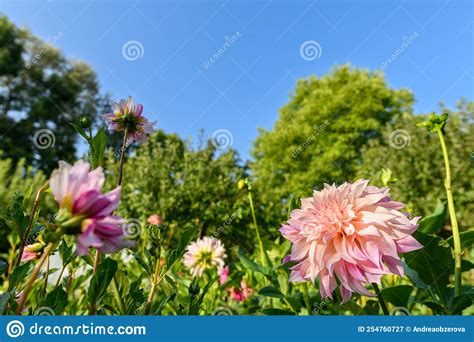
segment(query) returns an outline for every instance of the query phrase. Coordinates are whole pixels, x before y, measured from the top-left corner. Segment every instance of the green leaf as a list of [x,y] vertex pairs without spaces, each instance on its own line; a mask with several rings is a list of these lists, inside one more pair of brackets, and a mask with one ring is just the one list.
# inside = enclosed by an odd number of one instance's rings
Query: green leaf
[[79,134],[88,142],[89,142],[89,138],[82,127],[79,125],[74,123],[70,123],[78,134]]
[[144,259],[139,256],[136,252],[132,252],[132,254],[139,265],[146,271],[148,275],[151,275],[153,271],[152,270],[149,266],[145,261]]
[[53,309],[56,315],[60,315],[68,304],[68,297],[66,292],[61,288],[56,288],[56,289],[49,293],[46,298],[43,304],[45,306],[49,308]]
[[8,268],[8,264],[4,261],[0,260],[0,275],[2,275],[6,272]]
[[0,295],[0,312],[4,312],[3,311],[11,296],[10,292],[6,292],[1,294]]
[[243,266],[248,269],[254,272],[260,272],[258,273],[268,274],[268,269],[267,269],[260,265],[256,263],[248,257],[244,250],[240,247],[239,246],[237,253],[237,255],[242,263]]
[[423,302],[423,304],[432,310],[434,314],[439,315],[447,314],[445,308],[438,304],[430,301],[425,301],[427,302]]
[[62,241],[59,247],[59,252],[62,259],[63,263],[64,266],[70,263],[72,260],[74,256],[74,254],[72,249],[73,248],[68,246],[65,240],[62,240]]
[[96,274],[92,277],[88,293],[90,302],[92,303],[97,302],[104,296],[108,287],[116,272],[118,267],[117,263],[114,259],[107,258],[98,266]]
[[96,168],[103,165],[103,162],[106,145],[107,137],[107,135],[103,127],[101,127],[93,138],[91,147],[92,149],[92,168]]
[[451,252],[451,249],[446,241],[438,237],[424,234],[420,232],[416,232],[412,235],[425,247],[421,249],[404,254],[405,261],[408,267],[417,274],[420,280],[425,284],[435,290],[440,297],[444,299],[444,289],[449,283],[449,276],[454,268],[454,263]]
[[274,308],[267,308],[260,310],[260,312],[265,315],[282,315],[291,316],[295,315],[294,312],[286,310]]
[[[461,247],[462,249],[467,248],[471,248],[474,244],[474,230],[470,230],[468,231],[462,232],[460,233]],[[452,248],[454,248],[454,243],[453,238],[452,236],[447,239],[447,241],[451,247]]]
[[17,287],[27,276],[33,268],[33,262],[29,262],[25,264],[18,267],[14,269],[10,276],[9,281],[9,286],[8,291],[10,291]]
[[453,299],[452,304],[450,311],[452,315],[461,315],[463,310],[464,310],[473,305],[472,292],[471,294],[467,293],[456,297]]
[[156,312],[155,311],[155,315],[160,315],[166,304],[171,301],[176,297],[176,293],[172,292],[174,293],[172,293],[164,298],[161,302]]
[[171,269],[177,260],[181,259],[181,258],[184,254],[186,248],[190,242],[197,229],[197,227],[193,227],[184,231],[181,235],[177,248],[171,251],[168,257],[167,262],[167,270]]
[[368,315],[378,315],[380,309],[378,301],[373,300],[369,300],[368,302],[367,300],[365,307],[364,305],[364,310],[367,314]]
[[277,289],[271,286],[266,286],[259,291],[258,294],[263,296],[277,298],[285,298],[285,295],[282,293]]
[[433,234],[437,232],[441,229],[446,218],[448,209],[446,203],[446,201],[442,201],[438,199],[436,207],[432,214],[424,217],[420,220],[419,225],[418,231],[428,234]]
[[409,285],[401,285],[385,288],[381,292],[384,299],[397,307],[407,307],[410,296],[413,290],[413,287]]
[[467,272],[474,268],[474,263],[471,262],[467,260],[463,259],[461,261],[461,272]]

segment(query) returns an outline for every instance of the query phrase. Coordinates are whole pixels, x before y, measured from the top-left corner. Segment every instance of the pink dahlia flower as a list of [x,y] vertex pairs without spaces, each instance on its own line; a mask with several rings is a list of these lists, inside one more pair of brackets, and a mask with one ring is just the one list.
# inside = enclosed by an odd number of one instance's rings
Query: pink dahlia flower
[[247,286],[246,282],[242,278],[241,284],[241,288],[236,287],[234,288],[227,288],[226,291],[228,292],[231,299],[240,302],[247,300],[252,295],[253,291],[253,289]]
[[151,122],[142,116],[143,106],[140,104],[134,104],[132,96],[126,100],[122,100],[118,103],[112,101],[112,106],[113,112],[105,114],[102,116],[107,121],[109,130],[122,131],[126,131],[126,142],[128,144],[134,141],[141,143],[147,140],[147,134],[154,132],[153,125],[157,122]]
[[192,243],[187,247],[187,251],[184,256],[184,265],[189,268],[192,275],[195,276],[202,276],[204,270],[216,268],[219,270],[224,267],[224,259],[226,258],[225,249],[221,241],[213,237],[204,237]]
[[154,215],[149,216],[147,220],[148,223],[152,225],[160,225],[164,222],[163,221],[162,217],[156,214],[152,214]]
[[121,188],[118,187],[107,193],[101,193],[105,178],[101,167],[90,171],[90,165],[80,159],[73,165],[60,161],[58,169],[54,170],[50,179],[50,187],[53,194],[60,207],[59,213],[57,217],[57,224],[70,234],[79,234],[77,254],[85,256],[89,247],[94,247],[104,253],[111,253],[133,245],[133,241],[125,241],[122,226],[126,221],[122,218],[111,214],[118,206],[121,195]]
[[283,236],[293,244],[291,254],[284,260],[297,262],[291,269],[290,281],[313,281],[318,277],[320,282],[320,293],[323,298],[331,298],[339,280],[341,295],[344,303],[349,300],[353,292],[368,296],[374,296],[362,284],[379,283],[384,274],[396,274],[402,277],[404,273],[399,254],[423,248],[411,235],[418,227],[417,222],[419,217],[410,219],[399,210],[405,208],[403,203],[393,201],[389,195],[389,189],[368,186],[368,180],[360,180],[353,183],[345,183],[338,187],[326,185],[322,191],[314,191],[312,198],[302,198],[302,208],[291,211],[290,220],[280,230]]
[[229,276],[229,266],[225,266],[218,271],[218,275],[220,276],[219,282],[221,285],[225,283],[227,280]]

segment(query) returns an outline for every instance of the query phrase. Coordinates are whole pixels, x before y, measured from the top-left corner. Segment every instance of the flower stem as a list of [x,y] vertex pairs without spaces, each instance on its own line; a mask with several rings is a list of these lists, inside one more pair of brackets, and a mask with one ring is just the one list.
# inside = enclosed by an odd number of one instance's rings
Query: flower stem
[[263,244],[260,236],[259,229],[256,218],[253,202],[251,190],[249,188],[248,195],[249,200],[252,216],[252,217],[256,233],[256,236],[260,251],[261,261],[262,265],[266,266],[266,257],[265,259],[266,254],[264,250]]
[[95,275],[99,264],[100,262],[101,254],[99,250],[96,250],[94,261],[93,268],[93,275]]
[[159,277],[160,256],[160,254],[159,253],[156,263],[155,267],[155,271],[151,279],[151,287],[149,295],[147,299],[147,301],[145,309],[145,315],[149,315],[151,310],[151,307],[154,295],[156,288],[157,285],[162,278],[163,277]]
[[48,257],[54,246],[54,244],[53,243],[49,243],[44,250],[43,253],[40,258],[24,289],[17,307],[15,311],[15,315],[20,315],[23,308],[25,304],[32,286],[38,275],[44,263]]
[[20,265],[24,250],[25,247],[27,243],[28,237],[32,227],[36,211],[37,211],[41,197],[42,193],[48,189],[49,187],[49,182],[47,182],[39,189],[35,198],[31,213],[29,219],[28,225],[22,237],[21,238],[18,258],[17,259],[15,263],[15,267],[18,267]]
[[125,151],[127,147],[127,142],[128,130],[126,129],[125,128],[123,141],[121,149],[119,167],[119,171],[118,184],[119,186],[122,184],[123,172],[124,159]]
[[372,285],[375,291],[379,302],[381,307],[384,314],[385,315],[390,315],[386,304],[384,300],[380,290],[377,284],[376,283],[372,283]]
[[460,238],[458,224],[455,210],[452,190],[451,185],[451,172],[448,152],[443,134],[440,127],[438,125],[436,129],[442,148],[445,166],[446,174],[445,183],[444,183],[446,191],[447,197],[449,214],[451,222],[453,239],[454,245],[455,269],[455,294],[456,296],[460,295],[461,289],[461,260],[462,254]]

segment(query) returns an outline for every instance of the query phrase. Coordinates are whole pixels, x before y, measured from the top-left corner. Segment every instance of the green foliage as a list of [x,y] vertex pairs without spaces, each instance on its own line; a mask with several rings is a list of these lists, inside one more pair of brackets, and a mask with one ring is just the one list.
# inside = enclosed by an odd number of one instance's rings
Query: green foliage
[[[168,240],[163,242],[166,247],[177,241],[184,230],[197,227],[201,235],[215,236],[228,243],[240,243],[248,247],[248,238],[251,233],[251,215],[247,204],[245,194],[238,189],[237,182],[245,176],[245,171],[233,149],[219,153],[211,143],[199,144],[195,149],[174,134],[167,135],[160,130],[150,136],[146,144],[138,146],[125,161],[122,201],[119,211],[123,216],[137,219],[144,223],[151,214],[159,214],[162,218]],[[117,154],[109,151],[106,168],[114,172],[118,169]],[[109,178],[109,188],[116,187],[117,173],[112,173]]]
[[100,264],[97,270],[97,273],[92,277],[89,289],[89,300],[92,305],[95,305],[106,293],[108,287],[114,276],[117,271],[117,261],[107,258]]
[[[0,40],[2,48],[0,54],[0,82],[1,86],[0,97],[0,148],[16,164],[21,158],[25,158],[28,164],[49,173],[57,164],[60,159],[69,160],[75,156],[77,136],[73,127],[68,124],[87,114],[94,121],[98,113],[102,112],[104,99],[99,95],[99,88],[95,73],[89,65],[77,60],[69,60],[53,45],[63,37],[61,32],[47,42],[40,40],[27,30],[16,27],[6,17],[0,16]],[[37,148],[34,142],[42,144],[41,140],[35,136],[39,129],[49,129],[52,133],[48,133],[49,144],[54,143],[54,148]]]
[[[397,180],[391,187],[391,196],[398,201],[408,203],[415,216],[425,216],[435,211],[438,198],[445,198],[444,180],[445,176],[443,157],[437,136],[425,129],[416,127],[416,123],[424,120],[428,116],[406,114],[399,118],[396,118],[382,130],[383,141],[372,141],[362,149],[362,158],[363,162],[358,173],[358,177],[370,178],[374,185],[382,185],[378,179],[379,171],[383,168],[390,168]],[[474,220],[474,189],[472,179],[474,179],[473,155],[474,147],[474,102],[459,101],[458,111],[449,111],[449,118],[444,129],[446,142],[449,147],[449,155],[452,173],[452,187],[460,229],[465,230],[471,227]],[[397,147],[393,132],[399,132],[400,143]],[[390,142],[392,133],[392,145]]]
[[389,88],[381,74],[344,66],[335,69],[329,74],[319,78],[315,76],[299,81],[289,103],[282,108],[273,129],[269,131],[261,130],[254,147],[253,154],[255,161],[251,167],[256,178],[255,188],[260,194],[262,203],[265,207],[265,216],[276,230],[280,222],[286,219],[287,204],[292,198],[309,197],[313,188],[321,188],[324,183],[340,183],[353,180],[363,160],[360,154],[361,149],[370,141],[379,141],[383,138],[382,130],[385,124],[406,111],[410,111],[413,98],[408,90],[393,90]]

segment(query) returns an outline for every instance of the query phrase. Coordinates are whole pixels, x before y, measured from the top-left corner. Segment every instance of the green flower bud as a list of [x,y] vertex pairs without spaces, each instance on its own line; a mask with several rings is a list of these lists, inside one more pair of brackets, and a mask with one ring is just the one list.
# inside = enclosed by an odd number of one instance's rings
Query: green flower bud
[[79,123],[81,127],[85,129],[89,128],[92,124],[92,120],[87,116],[83,116],[79,119]]

